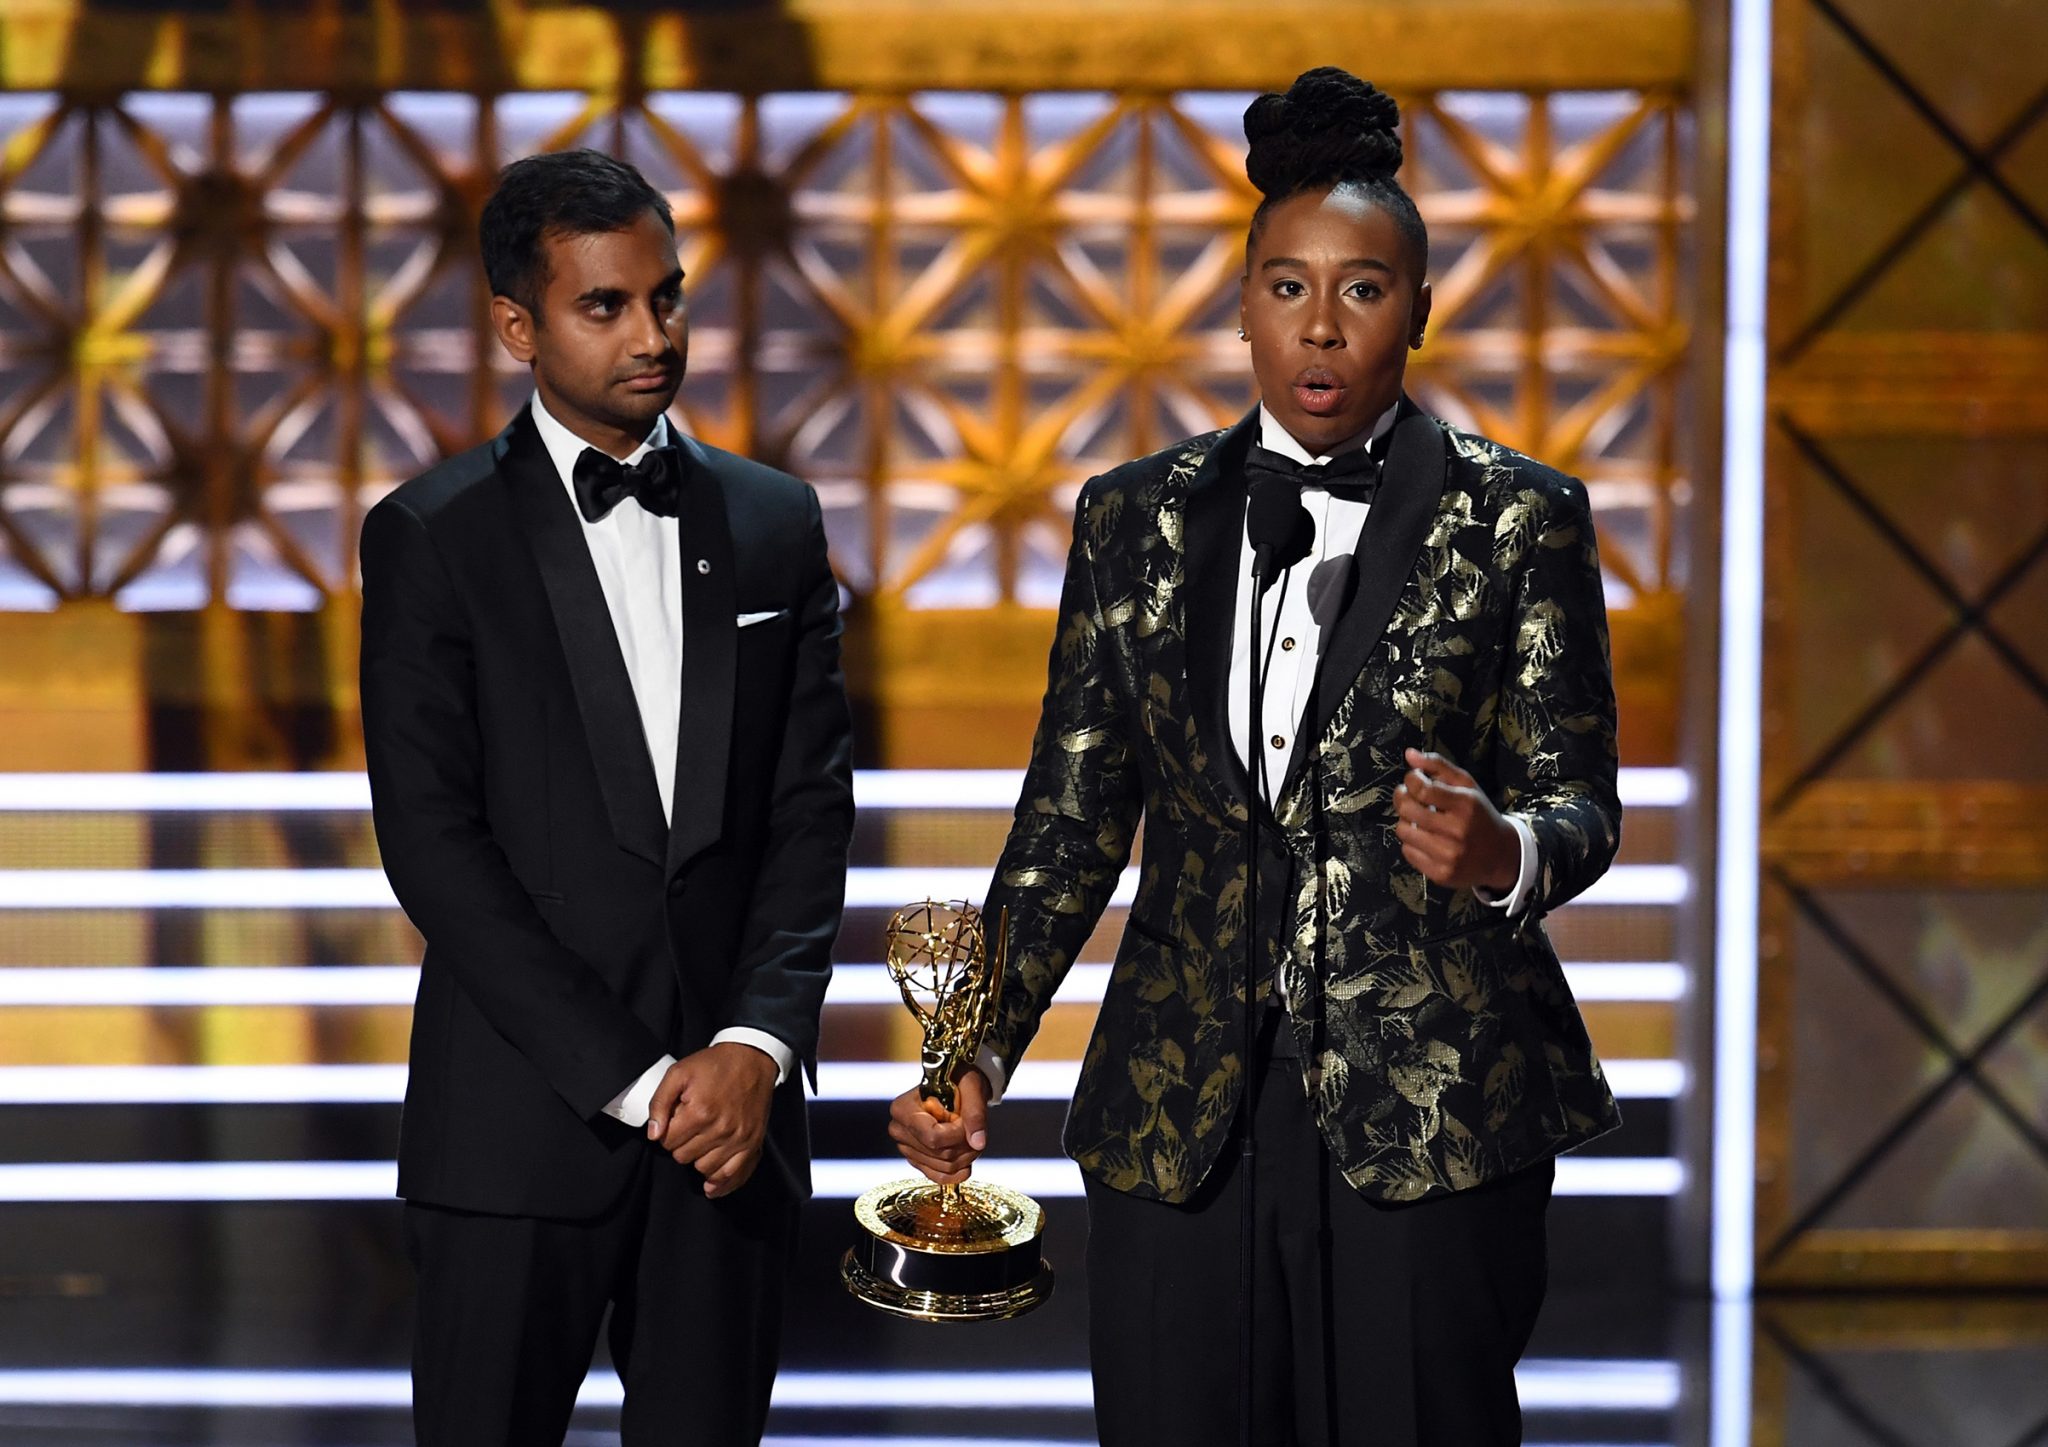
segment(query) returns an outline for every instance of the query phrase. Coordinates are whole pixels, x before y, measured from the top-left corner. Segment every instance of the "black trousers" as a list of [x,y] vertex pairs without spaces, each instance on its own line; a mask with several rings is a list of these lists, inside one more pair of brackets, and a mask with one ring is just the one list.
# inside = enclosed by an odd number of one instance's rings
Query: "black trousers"
[[651,1148],[631,1188],[610,1215],[582,1223],[481,1215],[414,1203],[405,1206],[407,1244],[419,1279],[413,1371],[415,1435],[420,1447],[560,1447],[608,1305],[611,1355],[624,1386],[622,1446],[751,1447],[761,1439],[769,1404],[799,1209],[773,1170],[765,1165],[740,1191],[714,1202],[702,1194],[702,1176]]
[[[1555,1169],[1550,1162],[1480,1188],[1395,1207],[1365,1199],[1335,1171],[1310,1115],[1297,1060],[1283,1059],[1266,1066],[1256,1114],[1253,1437],[1256,1447],[1507,1447],[1522,1441],[1514,1368],[1530,1337],[1546,1287],[1545,1217]],[[1103,1447],[1231,1447],[1239,1442],[1239,1145],[1235,1140],[1192,1202],[1179,1206],[1134,1198],[1088,1180],[1090,1333],[1098,1434]]]

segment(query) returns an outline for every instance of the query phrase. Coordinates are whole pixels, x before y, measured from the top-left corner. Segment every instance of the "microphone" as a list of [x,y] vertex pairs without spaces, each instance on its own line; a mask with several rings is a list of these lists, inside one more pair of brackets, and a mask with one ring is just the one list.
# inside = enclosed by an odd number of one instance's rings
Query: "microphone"
[[1246,531],[1254,550],[1253,574],[1261,583],[1260,592],[1270,587],[1278,574],[1306,556],[1314,540],[1314,522],[1300,501],[1300,483],[1275,476],[1262,476],[1253,483],[1249,491]]
[[1312,570],[1305,587],[1305,600],[1321,633],[1328,635],[1349,605],[1357,582],[1356,556],[1348,553],[1324,559]]
[[[1240,1341],[1245,1382],[1240,1424],[1242,1442],[1250,1444],[1250,1389],[1254,1362],[1251,1307],[1254,1277],[1254,1194],[1257,1102],[1259,1091],[1258,1048],[1254,1020],[1258,978],[1264,973],[1260,945],[1261,803],[1254,797],[1245,814],[1247,864],[1244,891],[1245,914],[1250,926],[1242,932],[1244,1005],[1239,1022],[1239,1047],[1247,1090],[1239,1108],[1244,1115],[1240,1144]],[[1253,742],[1247,762],[1253,775],[1252,792],[1267,799],[1263,730],[1266,633],[1262,618],[1263,596],[1280,573],[1307,556],[1315,536],[1314,520],[1301,503],[1301,485],[1297,479],[1264,473],[1250,483],[1246,519],[1246,537],[1253,547],[1253,588],[1249,598],[1250,630],[1255,644],[1247,673],[1248,711]]]

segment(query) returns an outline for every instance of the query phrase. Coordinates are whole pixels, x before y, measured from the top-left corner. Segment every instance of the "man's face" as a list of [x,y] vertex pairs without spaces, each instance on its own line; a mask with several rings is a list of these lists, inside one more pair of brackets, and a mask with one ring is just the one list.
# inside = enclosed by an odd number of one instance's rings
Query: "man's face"
[[621,456],[639,444],[674,399],[686,371],[689,326],[675,238],[650,210],[631,225],[614,232],[543,236],[548,275],[535,314],[505,296],[493,298],[493,319],[501,341],[515,358],[533,366],[537,390],[550,413],[587,441]]

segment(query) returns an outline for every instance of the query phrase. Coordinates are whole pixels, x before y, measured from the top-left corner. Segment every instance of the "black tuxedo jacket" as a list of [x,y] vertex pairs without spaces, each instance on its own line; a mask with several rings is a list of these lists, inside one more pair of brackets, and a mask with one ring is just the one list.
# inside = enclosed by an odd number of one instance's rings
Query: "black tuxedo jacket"
[[[1432,418],[1405,401],[1387,445],[1384,477],[1356,547],[1358,586],[1320,650],[1315,695],[1260,837],[1260,960],[1284,969],[1297,1054],[1321,1068],[1301,1081],[1339,1170],[1365,1195],[1392,1202],[1463,1189],[1505,1176],[1612,1129],[1619,1114],[1540,918],[1596,881],[1619,847],[1616,722],[1595,531],[1584,486],[1520,454]],[[984,910],[1008,909],[1011,954],[990,1046],[1012,1072],[1123,871],[1142,818],[1141,879],[1066,1125],[1065,1147],[1095,1180],[1135,1195],[1185,1202],[1220,1158],[1241,1096],[1249,785],[1230,740],[1227,691],[1255,412],[1232,428],[1189,441],[1091,480],[1080,496],[1045,701],[1017,814]],[[1539,875],[1530,905],[1512,917],[1462,890],[1433,887],[1402,855],[1393,803],[1409,747],[1437,751],[1467,767],[1502,808],[1526,815],[1539,843]]]
[[[408,1199],[482,1212],[578,1219],[612,1206],[651,1144],[601,1111],[665,1051],[684,1056],[730,1025],[758,1028],[790,1044],[814,1079],[818,1025],[841,908],[852,819],[850,725],[840,668],[838,599],[815,494],[796,479],[686,438],[680,520],[683,671],[672,828],[666,824],[630,681],[575,508],[526,410],[500,436],[404,484],[370,511],[363,528],[362,707],[376,834],[395,894],[426,940],[399,1147],[399,1193]],[[764,1162],[747,1188],[809,1192],[808,1136],[800,1071],[775,1091]],[[774,612],[773,618],[738,629],[738,613]]]

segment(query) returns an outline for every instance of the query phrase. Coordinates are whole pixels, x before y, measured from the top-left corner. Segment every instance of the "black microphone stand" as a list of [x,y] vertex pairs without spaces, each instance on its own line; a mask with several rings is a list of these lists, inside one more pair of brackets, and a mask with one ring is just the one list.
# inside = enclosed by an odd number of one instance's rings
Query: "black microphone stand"
[[[1240,1345],[1241,1358],[1240,1447],[1253,1447],[1253,1394],[1256,1376],[1254,1323],[1256,1114],[1260,1084],[1257,1058],[1257,992],[1261,974],[1261,924],[1259,908],[1260,814],[1267,800],[1263,705],[1265,676],[1269,650],[1263,619],[1263,596],[1276,563],[1284,571],[1308,551],[1301,534],[1310,523],[1295,488],[1293,509],[1269,507],[1256,498],[1248,512],[1248,535],[1254,546],[1249,651],[1248,784],[1245,974],[1240,1049],[1245,1075],[1240,1156]],[[1275,556],[1284,549],[1291,556]]]
[[1265,803],[1263,595],[1265,590],[1264,572],[1270,565],[1270,547],[1255,550],[1250,611],[1249,712],[1247,728],[1250,795],[1247,812],[1246,951],[1240,1057],[1246,1069],[1240,1151],[1240,1348],[1241,1356],[1240,1447],[1254,1447],[1252,1424],[1255,1377],[1254,1294],[1256,1236],[1254,1218],[1255,1124],[1259,1085],[1257,1062],[1256,989],[1259,979],[1261,928],[1259,909],[1260,815]]

